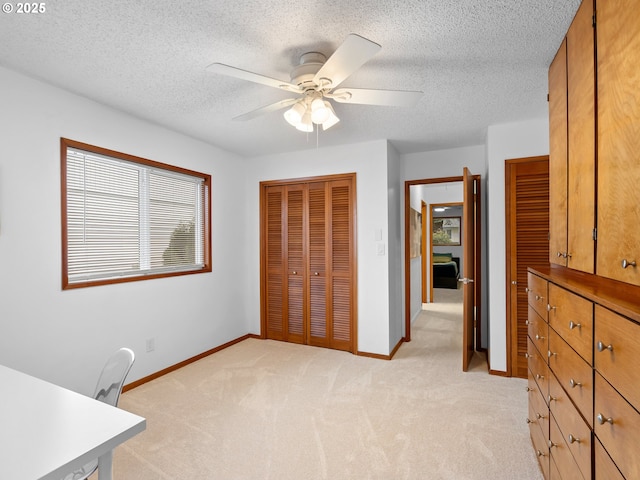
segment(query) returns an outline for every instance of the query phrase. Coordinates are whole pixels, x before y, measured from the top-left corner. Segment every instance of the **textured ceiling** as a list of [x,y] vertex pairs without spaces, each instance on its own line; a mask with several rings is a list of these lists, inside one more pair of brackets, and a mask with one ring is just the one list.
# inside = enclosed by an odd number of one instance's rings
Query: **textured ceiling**
[[[581,0],[298,0],[210,0],[206,1],[128,0],[65,0],[46,2],[46,13],[32,14],[0,13],[0,65],[245,156],[253,156],[327,145],[335,145],[387,138],[403,153],[484,143],[486,126],[546,115],[547,69]],[[336,114],[343,120],[329,131],[306,135],[285,123],[280,110],[246,122],[230,121],[236,116],[291,96],[277,89],[206,72],[204,67],[216,61],[287,81],[301,54],[317,50],[329,56],[350,33],[356,33],[381,45],[383,49],[341,85],[351,87],[424,91],[424,96],[414,108],[335,104]]]

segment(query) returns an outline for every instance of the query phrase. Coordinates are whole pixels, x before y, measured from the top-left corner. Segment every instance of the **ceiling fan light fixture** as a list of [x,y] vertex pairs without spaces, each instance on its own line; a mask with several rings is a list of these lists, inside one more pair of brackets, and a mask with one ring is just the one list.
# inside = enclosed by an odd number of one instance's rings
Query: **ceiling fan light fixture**
[[302,117],[301,121],[297,126],[296,124],[296,129],[308,133],[313,132],[314,129],[312,121],[311,114],[308,109],[307,109]]
[[327,120],[322,123],[323,128],[324,132],[339,122],[340,120],[335,113],[335,112],[330,102],[326,101],[324,101],[325,106],[329,113]]
[[301,122],[306,110],[305,106],[301,102],[297,102],[288,110],[284,113],[284,117],[287,122],[292,126],[297,127]]
[[330,117],[331,112],[327,107],[327,103],[320,98],[315,98],[311,103],[311,116],[313,123],[318,124],[322,124],[327,121]]

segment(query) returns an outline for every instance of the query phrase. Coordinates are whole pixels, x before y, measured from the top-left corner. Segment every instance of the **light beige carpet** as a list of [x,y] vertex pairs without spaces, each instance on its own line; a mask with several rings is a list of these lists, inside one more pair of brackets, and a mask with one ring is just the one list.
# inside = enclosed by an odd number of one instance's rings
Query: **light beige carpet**
[[402,346],[392,361],[360,357],[347,353],[280,342],[250,339],[128,392],[121,397],[120,407],[148,418],[147,430],[116,449],[114,456],[114,480],[177,479],[227,480],[388,479],[479,479],[506,480],[542,478],[532,449],[526,424],[527,400],[525,380],[490,376],[483,358],[477,355],[468,374],[461,371],[461,305],[443,302],[444,297],[421,313],[412,328],[413,341]]

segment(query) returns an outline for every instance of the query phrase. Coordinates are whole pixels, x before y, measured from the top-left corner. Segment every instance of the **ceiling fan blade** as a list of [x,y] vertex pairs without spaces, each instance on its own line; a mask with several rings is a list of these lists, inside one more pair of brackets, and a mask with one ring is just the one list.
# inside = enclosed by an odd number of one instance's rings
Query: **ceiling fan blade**
[[340,103],[364,104],[371,105],[409,107],[415,105],[424,94],[420,91],[406,91],[390,90],[368,89],[362,89],[342,88],[333,91],[327,96]]
[[238,121],[245,121],[250,120],[264,114],[272,112],[289,106],[295,103],[301,99],[297,98],[289,98],[257,109],[235,117],[231,120]]
[[327,60],[316,74],[313,81],[317,84],[320,84],[320,79],[330,79],[333,87],[337,86],[376,54],[381,48],[381,46],[356,34],[350,34],[342,44],[338,48]]
[[238,78],[244,80],[262,84],[272,87],[277,88],[296,93],[301,93],[302,89],[296,85],[259,74],[220,63],[214,63],[206,67],[206,71],[210,72]]

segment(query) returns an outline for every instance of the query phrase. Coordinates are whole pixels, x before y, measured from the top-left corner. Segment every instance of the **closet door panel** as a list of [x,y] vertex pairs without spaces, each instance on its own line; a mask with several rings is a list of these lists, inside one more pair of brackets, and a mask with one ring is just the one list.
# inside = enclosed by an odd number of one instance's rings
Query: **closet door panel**
[[331,315],[331,337],[334,348],[346,350],[351,350],[353,327],[353,287],[352,276],[354,252],[353,245],[352,185],[350,181],[335,181],[330,184],[331,194],[331,290],[329,310]]
[[265,298],[266,304],[266,337],[270,339],[282,340],[284,338],[283,313],[284,285],[285,271],[283,263],[283,223],[282,218],[283,210],[284,188],[280,186],[273,186],[266,190],[265,201],[265,234],[266,240],[265,245],[266,273]]
[[303,185],[287,186],[286,219],[286,269],[288,278],[287,287],[286,338],[290,342],[304,343],[305,284],[305,259],[306,251],[305,247],[304,216],[305,190]]
[[327,202],[327,185],[325,181],[321,183],[313,183],[309,185],[309,206],[308,210],[309,226],[309,272],[310,294],[310,343],[314,345],[325,346],[328,338],[327,329],[327,301],[326,270],[328,237]]

